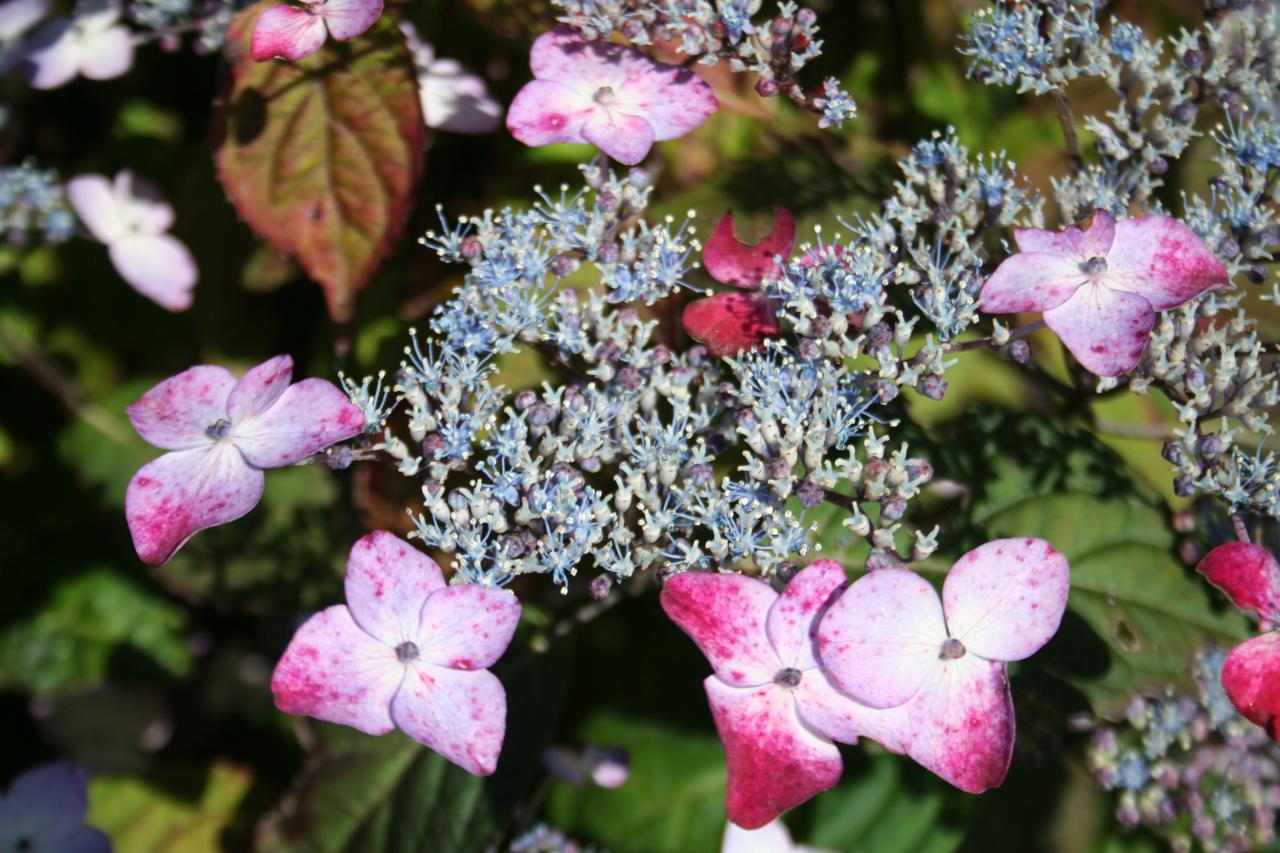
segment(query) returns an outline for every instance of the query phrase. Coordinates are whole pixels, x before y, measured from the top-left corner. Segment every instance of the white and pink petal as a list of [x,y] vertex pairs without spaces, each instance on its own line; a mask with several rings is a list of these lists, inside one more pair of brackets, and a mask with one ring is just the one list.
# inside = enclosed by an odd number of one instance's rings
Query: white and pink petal
[[112,183],[105,176],[94,174],[75,176],[67,182],[67,198],[76,214],[97,241],[109,244],[127,235],[128,223],[124,209]]
[[289,386],[293,369],[292,357],[281,355],[253,367],[236,383],[227,400],[227,414],[233,425],[267,411],[276,402]]
[[383,12],[383,0],[326,0],[319,8],[329,31],[336,40],[343,41],[352,39],[366,32],[377,20]]
[[511,591],[463,583],[433,592],[423,606],[416,636],[421,656],[426,663],[461,670],[475,670],[488,668],[500,658],[509,645],[520,619],[521,605]]
[[1070,299],[1087,281],[1087,274],[1081,270],[1078,262],[1064,255],[1025,251],[1006,258],[985,282],[980,292],[981,310],[988,313],[1008,313],[1045,311],[1058,307]]
[[781,595],[775,600],[768,613],[766,626],[768,637],[783,666],[806,670],[817,666],[815,650],[818,619],[848,582],[844,569],[833,560],[819,560],[812,563],[793,577]]
[[255,22],[251,39],[251,54],[256,61],[263,61],[278,58],[295,61],[315,53],[323,44],[327,35],[324,18],[311,10],[280,4],[269,8],[262,12]]
[[865,705],[838,691],[821,669],[813,669],[803,673],[800,684],[792,691],[799,718],[814,731],[835,741],[851,744],[864,737],[872,739],[891,751],[904,752],[910,740],[910,728],[906,705],[888,709],[878,709]]
[[146,392],[125,410],[134,428],[149,443],[168,450],[185,450],[212,444],[214,440],[210,432],[217,422],[227,418],[227,401],[236,381],[231,372],[219,366],[198,365],[161,382]]
[[364,415],[341,390],[327,380],[310,378],[289,386],[268,409],[234,424],[231,435],[236,446],[250,463],[261,468],[272,468],[293,464],[325,448],[359,434],[364,426]]
[[1073,225],[1059,232],[1031,228],[1015,230],[1015,240],[1021,252],[1027,253],[1032,252],[1058,254],[1079,263],[1095,257],[1105,257],[1115,240],[1116,222],[1107,210],[1095,209],[1085,230]]
[[506,120],[507,128],[518,141],[534,147],[557,143],[585,143],[582,131],[585,123],[595,112],[597,108],[590,98],[558,82],[550,80],[534,80],[522,87],[508,109]]
[[194,259],[184,244],[170,235],[163,234],[154,236],[126,236],[109,244],[109,256],[118,273],[139,293],[169,311],[180,312],[190,307],[193,301],[193,290],[198,278],[198,270]]
[[394,647],[407,641],[418,641],[423,606],[431,594],[446,589],[443,574],[435,561],[393,533],[380,530],[366,535],[356,542],[349,555],[344,585],[346,599],[353,618],[362,629],[388,646]]
[[485,776],[494,773],[504,738],[506,721],[506,694],[499,680],[487,670],[466,671],[419,663],[411,666],[391,704],[391,716],[397,726],[408,735],[474,775]]
[[582,136],[585,141],[595,145],[615,160],[625,165],[635,165],[641,162],[648,153],[655,139],[654,131],[644,117],[624,113],[616,109],[596,109],[582,125]]
[[777,594],[763,581],[734,573],[685,572],[668,579],[660,595],[660,602],[668,617],[690,636],[710,662],[717,675],[729,685],[742,686],[770,684],[781,667],[780,660],[766,636],[766,622],[770,608],[777,599]]
[[112,26],[100,31],[89,33],[83,37],[80,47],[80,73],[88,79],[97,80],[113,79],[126,73],[133,66],[134,52],[134,43],[132,35],[125,26]]
[[1168,216],[1148,215],[1117,223],[1115,242],[1107,256],[1107,285],[1143,296],[1158,311],[1168,310],[1182,304],[1208,290],[1227,287],[1229,282],[1226,270],[1200,237],[1186,224]]
[[1080,288],[1066,303],[1043,313],[1044,320],[1081,365],[1096,375],[1104,377],[1116,376],[1137,366],[1147,345],[1155,319],[1155,311],[1145,298],[1137,294],[1115,290],[1101,284],[1090,283]]

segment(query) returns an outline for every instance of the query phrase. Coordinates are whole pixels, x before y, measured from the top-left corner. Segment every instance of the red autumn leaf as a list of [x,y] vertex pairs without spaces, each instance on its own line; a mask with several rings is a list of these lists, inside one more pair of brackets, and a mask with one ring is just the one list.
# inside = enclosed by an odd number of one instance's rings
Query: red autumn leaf
[[264,1],[239,12],[228,30],[229,80],[215,115],[216,162],[221,183],[241,217],[279,252],[290,255],[324,289],[331,317],[338,323],[352,319],[355,293],[366,284],[404,229],[414,188],[422,172],[425,131],[411,56],[392,15],[386,15],[362,37],[348,43],[329,41],[319,52],[298,62],[254,62],[249,43],[254,21],[272,3]]

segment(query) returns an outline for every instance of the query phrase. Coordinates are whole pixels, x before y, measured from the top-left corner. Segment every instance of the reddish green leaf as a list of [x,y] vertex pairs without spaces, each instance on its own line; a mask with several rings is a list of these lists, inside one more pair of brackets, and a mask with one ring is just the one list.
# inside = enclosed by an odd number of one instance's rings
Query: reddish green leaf
[[348,43],[329,40],[319,52],[299,62],[254,62],[249,53],[254,20],[271,3],[264,1],[238,13],[228,30],[229,81],[215,116],[216,159],[221,182],[241,217],[280,252],[293,256],[309,276],[323,286],[332,318],[339,323],[351,319],[355,294],[367,282],[404,228],[413,190],[422,170],[425,131],[412,61],[404,39],[391,15],[384,15],[369,32]]

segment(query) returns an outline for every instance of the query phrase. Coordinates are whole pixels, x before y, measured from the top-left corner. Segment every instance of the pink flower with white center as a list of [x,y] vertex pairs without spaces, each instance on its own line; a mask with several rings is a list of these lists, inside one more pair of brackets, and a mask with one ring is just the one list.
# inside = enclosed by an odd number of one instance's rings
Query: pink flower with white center
[[654,61],[635,49],[611,43],[589,41],[570,28],[562,26],[541,35],[533,45],[529,63],[536,79],[522,87],[508,110],[507,126],[515,138],[531,147],[557,143],[591,143],[622,164],[635,165],[644,159],[654,142],[682,137],[705,121],[719,106],[709,86],[687,69]]
[[110,853],[111,844],[102,832],[84,825],[87,808],[86,777],[81,769],[66,761],[58,761],[37,766],[19,775],[0,799],[0,851],[61,851],[65,853]]
[[833,853],[829,851],[795,844],[787,827],[781,820],[775,820],[757,829],[751,830],[745,829],[731,822],[727,824],[722,843],[721,853]]
[[57,17],[49,20],[32,34],[24,60],[29,66],[29,81],[36,89],[53,89],[67,84],[79,75],[96,80],[111,79],[125,74],[133,64],[134,41],[129,29],[120,23],[123,5],[115,0],[94,1],[78,3],[73,18]]
[[968,552],[953,565],[944,582],[942,600],[927,581],[906,569],[879,569],[864,574],[829,610],[818,627],[819,658],[835,684],[848,695],[875,708],[903,710],[907,735],[900,743],[882,743],[891,750],[903,752],[956,787],[975,794],[1002,783],[1012,757],[1015,723],[1005,664],[1031,656],[1055,634],[1064,613],[1069,589],[1068,561],[1042,539],[997,539]]
[[301,0],[301,6],[283,4],[270,7],[260,14],[255,22],[251,39],[251,54],[256,61],[266,61],[276,57],[295,62],[320,50],[328,34],[340,41],[350,40],[366,32],[379,18],[383,10],[383,0]]
[[683,323],[689,335],[705,345],[712,354],[722,357],[753,349],[781,334],[776,301],[757,291],[764,282],[781,274],[776,258],[789,259],[796,241],[796,224],[793,215],[785,208],[778,207],[774,209],[775,225],[771,232],[754,245],[744,243],[735,236],[732,212],[721,218],[703,249],[703,266],[717,282],[738,287],[743,291],[722,293],[691,302],[683,310]]
[[1265,729],[1272,739],[1280,742],[1280,563],[1265,549],[1252,543],[1236,542],[1213,548],[1196,569],[1227,595],[1238,608],[1256,615],[1265,633],[1234,648],[1224,661],[1221,679],[1225,691],[1235,707],[1246,718]]
[[174,223],[174,211],[153,185],[124,170],[117,174],[113,183],[102,175],[82,175],[71,179],[67,186],[68,198],[75,212],[96,239],[107,245],[112,263],[123,278],[138,292],[170,311],[179,312],[190,307],[198,274],[194,259],[184,244],[167,233]]
[[141,468],[129,483],[126,495],[126,516],[137,554],[147,564],[164,564],[195,532],[240,518],[258,504],[264,489],[264,469],[291,465],[335,443],[356,436],[364,427],[364,415],[334,384],[314,377],[291,385],[292,359],[282,354],[251,369],[238,381],[226,368],[204,365],[193,367],[156,385],[126,409],[134,428],[149,443],[170,451]]
[[429,127],[462,134],[485,134],[494,131],[501,123],[503,108],[489,93],[485,80],[466,69],[456,60],[438,57],[434,47],[422,39],[409,21],[401,20],[399,25],[409,45],[416,71],[421,105],[425,124]]
[[842,762],[833,740],[854,744],[863,735],[892,744],[903,738],[897,714],[873,710],[838,692],[818,665],[814,655],[813,629],[819,614],[846,585],[846,574],[836,562],[821,559],[797,574],[780,597],[767,583],[744,575],[688,572],[669,579],[660,596],[665,613],[694,640],[715,670],[703,683],[725,751],[728,776],[727,818],[747,830],[762,827],[786,810],[833,786],[842,774]]
[[1099,376],[1115,376],[1136,367],[1145,348],[1158,311],[1173,309],[1211,289],[1229,287],[1226,270],[1191,228],[1169,216],[1152,215],[1116,222],[1106,210],[1096,210],[1086,231],[1074,226],[1060,232],[1019,228],[1014,235],[1020,252],[1007,258],[982,286],[981,310],[990,313],[1043,312],[1043,319],[1084,368]]
[[387,531],[376,531],[358,541],[350,553],[345,581],[346,605],[334,605],[311,617],[298,629],[273,672],[271,686],[276,706],[284,713],[306,715],[378,736],[398,729],[474,775],[489,775],[494,771],[505,734],[506,698],[503,686],[488,669],[507,649],[520,617],[521,605],[510,591],[471,585],[447,586],[436,562]]

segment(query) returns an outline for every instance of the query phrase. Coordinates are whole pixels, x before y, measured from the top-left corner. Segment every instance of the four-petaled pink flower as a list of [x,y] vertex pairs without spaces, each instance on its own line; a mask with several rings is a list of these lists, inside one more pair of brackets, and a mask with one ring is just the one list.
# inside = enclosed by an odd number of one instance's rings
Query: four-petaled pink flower
[[1257,544],[1238,542],[1220,546],[1207,553],[1197,570],[1230,598],[1236,606],[1257,616],[1264,633],[1235,647],[1224,661],[1221,679],[1224,690],[1238,711],[1252,722],[1264,728],[1272,739],[1280,742],[1280,566],[1270,552]]
[[102,832],[84,825],[87,808],[86,777],[80,768],[67,761],[58,761],[37,766],[19,775],[0,798],[0,851],[64,851],[68,853],[110,853],[111,844]]
[[702,343],[716,356],[729,356],[758,347],[766,340],[779,336],[781,332],[776,301],[757,291],[765,281],[778,275],[780,271],[776,258],[782,256],[784,263],[791,256],[796,240],[796,224],[793,215],[786,208],[774,208],[775,228],[756,245],[745,244],[735,236],[732,212],[720,220],[703,249],[703,266],[717,282],[736,286],[746,291],[731,291],[692,301],[683,311],[683,323],[690,336]]
[[488,775],[494,771],[505,733],[506,697],[500,681],[487,669],[507,650],[522,610],[512,592],[473,585],[447,586],[437,563],[388,531],[376,531],[357,542],[350,554],[345,581],[346,605],[334,605],[309,618],[297,631],[273,673],[271,685],[276,706],[282,711],[349,726],[377,736],[397,728],[474,775]]
[[981,309],[990,313],[1043,312],[1043,318],[1083,367],[1098,376],[1115,376],[1136,367],[1145,348],[1158,311],[1173,309],[1210,289],[1228,286],[1227,272],[1202,241],[1188,226],[1168,216],[1152,215],[1116,222],[1106,210],[1096,210],[1086,231],[1073,226],[1060,233],[1036,229],[1017,229],[1015,236],[1020,252],[1004,260],[981,290]]
[[147,564],[162,564],[196,532],[243,517],[260,501],[264,486],[263,469],[291,465],[339,441],[353,437],[363,429],[364,415],[336,386],[323,379],[307,379],[291,386],[292,359],[279,355],[251,369],[239,382],[225,367],[201,365],[162,381],[126,409],[133,426],[149,444],[171,451],[142,467],[129,483],[126,495],[126,515],[137,554]]
[[842,568],[831,560],[816,561],[794,577],[780,597],[765,582],[738,574],[686,572],[668,580],[660,596],[665,613],[695,641],[715,671],[703,682],[725,752],[728,775],[726,811],[730,820],[747,829],[762,827],[782,813],[837,783],[843,766],[834,740],[853,744],[862,735],[889,742],[898,739],[895,716],[866,707],[839,693],[818,666],[812,633],[817,617],[848,581]]
[[853,584],[823,617],[817,630],[820,662],[840,690],[874,708],[901,709],[897,742],[880,740],[889,749],[903,752],[959,789],[975,794],[1002,783],[1012,757],[1015,723],[1005,663],[1027,658],[1055,634],[1065,610],[1069,586],[1068,561],[1042,539],[996,539],[963,555],[947,574],[940,603],[936,590],[921,577],[905,569],[872,570]]
[[168,233],[174,222],[174,211],[153,185],[125,170],[118,173],[112,183],[102,175],[91,174],[74,177],[67,184],[67,196],[75,212],[95,238],[107,246],[112,263],[123,278],[138,292],[170,311],[179,312],[190,307],[198,274],[195,262],[185,245]]
[[588,41],[571,28],[561,26],[540,36],[532,47],[529,64],[536,79],[523,86],[508,110],[507,126],[515,138],[531,147],[557,143],[591,143],[622,164],[633,165],[644,159],[655,141],[674,139],[691,131],[715,112],[719,105],[709,86],[689,70],[652,60],[633,48],[605,42]]
[[383,10],[383,0],[302,0],[303,6],[282,4],[270,7],[260,14],[255,22],[251,39],[251,54],[256,61],[264,61],[279,57],[291,61],[296,61],[319,51],[328,34],[340,41],[350,40],[364,33],[377,21]]

